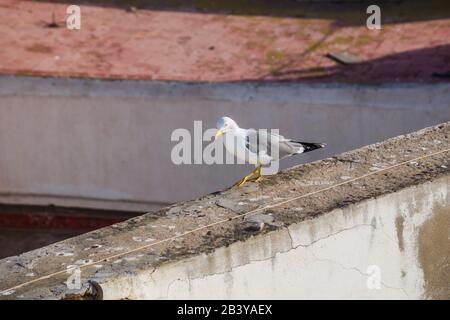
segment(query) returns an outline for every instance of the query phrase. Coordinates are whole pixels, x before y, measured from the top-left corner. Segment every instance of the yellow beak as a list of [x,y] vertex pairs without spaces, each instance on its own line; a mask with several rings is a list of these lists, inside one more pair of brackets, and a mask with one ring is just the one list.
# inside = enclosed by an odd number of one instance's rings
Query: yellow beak
[[218,139],[222,134],[223,136],[223,132],[224,133],[222,129],[220,129],[216,132],[215,137],[215,139]]

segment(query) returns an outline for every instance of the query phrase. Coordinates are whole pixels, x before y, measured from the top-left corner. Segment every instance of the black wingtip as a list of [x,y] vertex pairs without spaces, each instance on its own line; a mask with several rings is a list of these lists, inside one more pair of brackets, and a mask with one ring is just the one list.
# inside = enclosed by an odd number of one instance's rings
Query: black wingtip
[[308,152],[321,148],[323,148],[327,145],[324,143],[314,143],[300,142],[304,149],[303,153]]

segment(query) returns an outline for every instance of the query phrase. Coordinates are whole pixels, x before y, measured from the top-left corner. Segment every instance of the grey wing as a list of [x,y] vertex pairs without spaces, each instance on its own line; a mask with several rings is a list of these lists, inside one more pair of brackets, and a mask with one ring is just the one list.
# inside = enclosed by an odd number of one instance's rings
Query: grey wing
[[304,149],[301,143],[297,142],[287,139],[281,135],[269,132],[266,130],[257,130],[249,129],[246,133],[246,146],[250,151],[259,155],[262,153],[265,153],[270,156],[275,160],[282,159],[289,156],[294,154],[303,152]]

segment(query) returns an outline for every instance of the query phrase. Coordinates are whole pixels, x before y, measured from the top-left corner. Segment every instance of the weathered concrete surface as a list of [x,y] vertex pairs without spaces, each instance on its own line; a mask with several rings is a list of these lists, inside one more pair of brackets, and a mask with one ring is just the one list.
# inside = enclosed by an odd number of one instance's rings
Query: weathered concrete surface
[[[450,172],[450,122],[320,161],[296,167],[271,177],[259,184],[251,183],[239,189],[233,188],[195,200],[182,203],[40,249],[0,261],[2,299],[18,299],[102,298],[109,299],[167,298],[396,298],[449,298],[448,244],[450,196],[449,192]],[[67,279],[66,267],[80,266],[83,288],[69,291],[64,283]]]
[[[101,283],[103,299],[120,299],[125,297],[131,299],[246,299],[250,298],[261,299],[409,299],[427,298],[434,299],[450,299],[449,235],[450,229],[450,176],[440,179],[332,211],[317,218],[294,224],[273,232],[220,248],[209,254],[204,254],[143,273],[129,279],[119,278]],[[400,228],[395,222],[399,220],[403,221]]]
[[[10,77],[2,76],[0,80],[0,175],[0,202],[44,205],[51,204],[55,205],[123,210],[150,211],[178,201],[187,200],[222,189],[247,174],[251,167],[240,165],[174,165],[171,160],[171,151],[177,142],[171,142],[171,133],[178,128],[185,128],[193,132],[194,121],[202,120],[204,130],[214,127],[218,117],[227,115],[237,120],[242,127],[279,128],[281,134],[306,141],[327,142],[327,148],[282,161],[281,166],[286,167],[303,162],[316,160],[449,120],[450,116],[449,100],[450,84],[398,84],[371,86],[270,83],[222,83],[210,84],[140,81],[108,81],[81,79]],[[188,187],[178,181],[190,181]]]

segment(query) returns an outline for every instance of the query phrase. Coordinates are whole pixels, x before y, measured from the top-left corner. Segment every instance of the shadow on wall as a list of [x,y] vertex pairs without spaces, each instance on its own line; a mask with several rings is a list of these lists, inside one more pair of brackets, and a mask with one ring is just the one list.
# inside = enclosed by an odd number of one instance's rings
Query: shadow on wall
[[436,81],[450,81],[449,75],[445,76],[438,75],[450,72],[450,44],[408,51],[400,53],[388,55],[376,59],[364,61],[357,63],[327,67],[321,67],[305,69],[290,69],[288,64],[260,78],[246,80],[253,81],[257,80],[284,81],[303,81],[310,82],[316,80],[321,82],[332,81],[359,83],[370,82],[393,82],[398,81],[409,82],[414,82],[418,79],[429,82]]
[[[236,0],[228,1],[194,0],[174,0],[170,1],[158,0],[151,1],[139,0],[86,0],[76,2],[80,5],[88,5],[123,8],[128,10],[132,7],[142,10],[151,10],[204,13],[213,14],[250,15],[286,17],[305,19],[323,19],[334,20],[341,25],[356,25],[365,24],[366,17],[365,13],[368,6],[373,4],[369,1],[343,0],[339,1],[313,0],[254,0],[240,1]],[[445,0],[431,0],[427,1],[417,0],[408,1],[396,0],[380,0],[376,2],[382,9],[382,18],[384,23],[401,23],[415,21],[423,21],[450,18],[450,2]],[[44,2],[53,2],[73,4],[70,0],[40,0]]]

